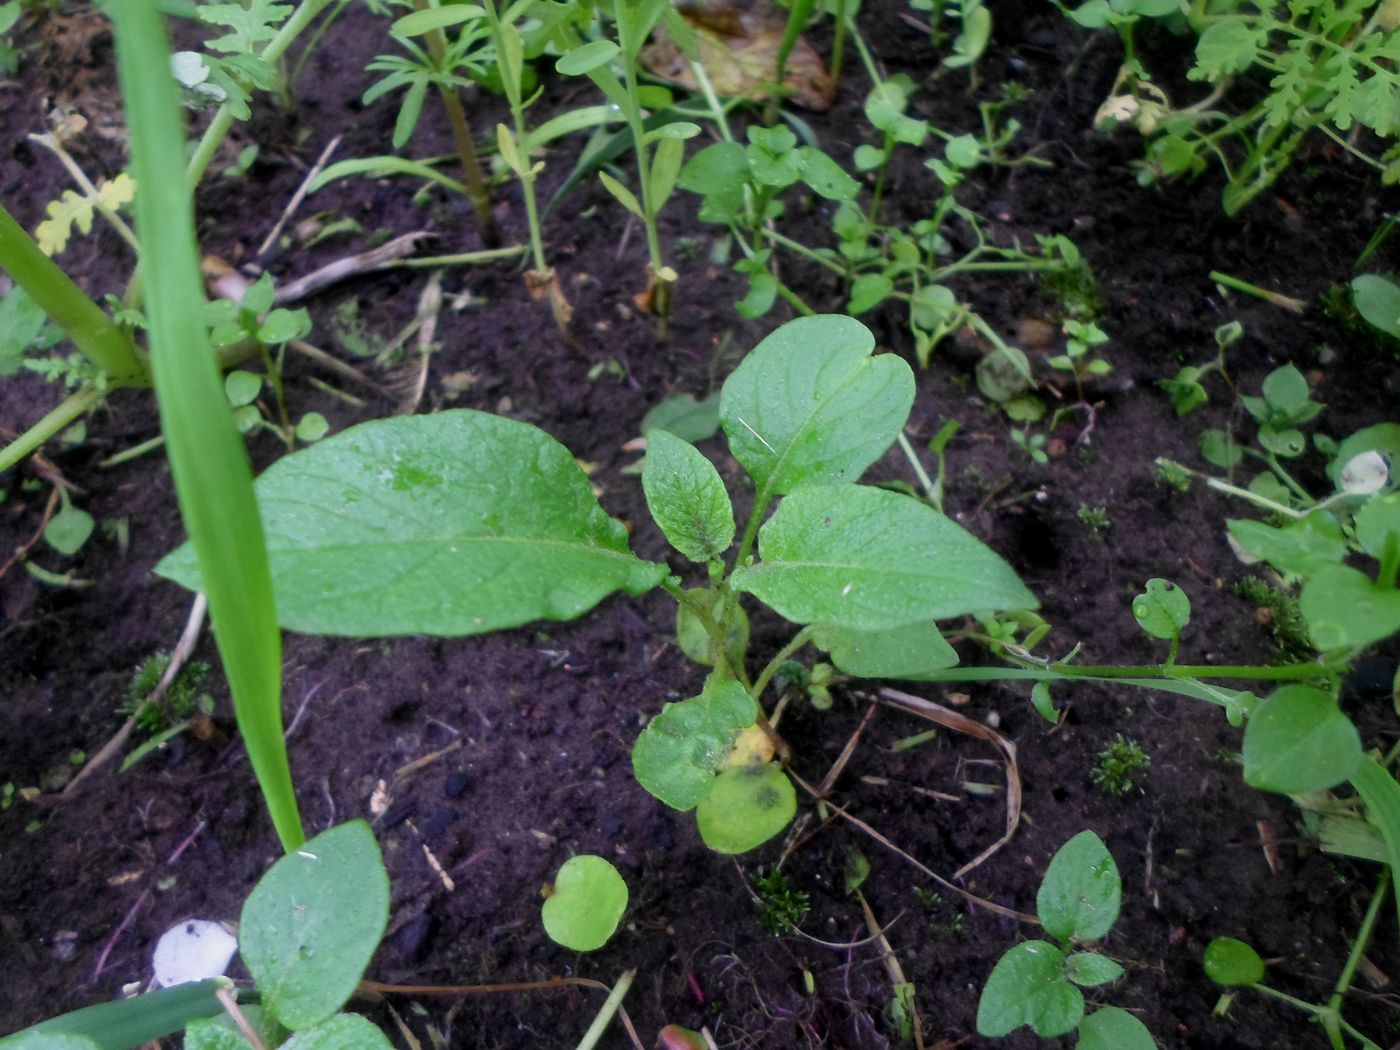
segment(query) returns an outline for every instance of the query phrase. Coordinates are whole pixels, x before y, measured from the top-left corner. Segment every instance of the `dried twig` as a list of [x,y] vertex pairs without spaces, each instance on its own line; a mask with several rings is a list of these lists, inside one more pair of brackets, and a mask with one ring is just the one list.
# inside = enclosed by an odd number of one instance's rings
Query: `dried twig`
[[341,142],[342,136],[336,135],[326,146],[284,209],[277,222],[257,250],[256,255],[260,257],[266,254],[273,246],[287,223],[306,197],[311,183],[323,169]]
[[999,851],[1013,836],[1019,824],[1022,795],[1022,788],[1014,745],[999,733],[985,725],[940,704],[890,688],[884,688],[879,692],[883,702],[932,721],[949,729],[985,740],[993,744],[1002,754],[1008,788],[1005,831],[1002,836],[954,873],[954,878],[962,878]]

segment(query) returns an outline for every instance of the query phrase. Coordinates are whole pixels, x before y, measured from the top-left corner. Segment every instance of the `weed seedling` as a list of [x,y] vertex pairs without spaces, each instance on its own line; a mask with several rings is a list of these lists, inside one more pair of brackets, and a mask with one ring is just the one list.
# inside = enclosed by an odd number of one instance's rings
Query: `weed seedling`
[[1150,766],[1150,758],[1137,742],[1119,734],[1099,753],[1098,762],[1091,774],[1091,778],[1096,785],[1109,794],[1122,796],[1133,790],[1135,786],[1133,777]]
[[1099,536],[1111,526],[1111,519],[1106,508],[1102,506],[1092,506],[1085,504],[1079,507],[1076,515],[1081,522],[1088,526],[1095,536]]
[[792,888],[786,876],[778,870],[773,870],[767,875],[754,880],[754,889],[758,897],[761,923],[775,936],[783,934],[803,920],[810,908],[810,899],[808,893]]
[[1103,939],[1117,922],[1121,904],[1121,881],[1117,866],[1102,841],[1087,829],[1064,844],[1052,859],[1037,894],[1037,913],[1046,932],[1055,941],[1031,940],[1009,949],[994,967],[980,996],[976,1024],[979,1035],[1001,1037],[1027,1025],[1043,1038],[1056,1038],[1077,1030],[1080,1050],[1155,1050],[1155,1042],[1146,1027],[1132,1013],[1107,1005],[1086,1016],[1082,988],[1099,988],[1123,977],[1122,965],[1081,945]]

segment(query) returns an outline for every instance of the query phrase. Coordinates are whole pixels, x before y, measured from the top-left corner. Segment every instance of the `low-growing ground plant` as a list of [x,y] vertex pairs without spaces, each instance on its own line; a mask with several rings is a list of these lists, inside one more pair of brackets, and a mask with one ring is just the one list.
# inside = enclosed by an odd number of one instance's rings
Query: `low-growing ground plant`
[[[1095,123],[1102,128],[1134,126],[1149,142],[1138,176],[1143,183],[1199,174],[1215,163],[1228,179],[1221,198],[1227,214],[1236,214],[1276,181],[1309,133],[1328,137],[1337,148],[1378,171],[1388,184],[1400,180],[1400,148],[1392,144],[1397,127],[1395,100],[1400,81],[1391,61],[1400,24],[1382,3],[1332,3],[1258,4],[1235,0],[1205,0],[1189,4],[1173,0],[1091,0],[1073,5],[1058,3],[1075,22],[1087,28],[1112,27],[1122,40],[1126,59]],[[1148,69],[1136,45],[1139,33],[1150,25],[1195,36],[1194,63],[1185,75],[1202,86],[1202,98],[1191,104],[1175,104]],[[1268,89],[1252,93],[1230,89],[1237,78],[1259,79]],[[1381,146],[1369,152],[1356,133],[1364,128]]]
[[1154,1050],[1156,1044],[1147,1028],[1132,1014],[1115,1006],[1102,1006],[1087,1014],[1082,989],[1098,989],[1122,978],[1124,966],[1087,946],[1105,938],[1118,920],[1123,887],[1115,861],[1099,837],[1087,829],[1066,842],[1051,860],[1037,894],[1036,911],[1047,935],[1055,939],[1026,941],[1008,950],[989,974],[980,997],[976,1024],[979,1035],[1001,1038],[1026,1025],[1042,1038],[1053,1038],[1077,1032],[1079,1050]]
[[1090,776],[1097,787],[1112,795],[1126,795],[1136,787],[1134,777],[1151,765],[1150,758],[1137,742],[1118,734],[1099,754],[1097,763]]

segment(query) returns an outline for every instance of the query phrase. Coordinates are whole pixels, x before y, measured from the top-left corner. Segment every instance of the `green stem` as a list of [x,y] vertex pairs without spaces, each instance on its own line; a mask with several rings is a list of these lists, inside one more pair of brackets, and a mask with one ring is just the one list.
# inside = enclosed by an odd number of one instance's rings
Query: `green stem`
[[577,1050],[594,1050],[623,1001],[633,982],[637,971],[631,968],[624,973],[613,988],[594,1020],[577,1046]]
[[1390,889],[1392,874],[1388,866],[1383,868],[1370,902],[1328,1005],[1338,1012],[1339,1017],[1344,997],[1353,979],[1372,934],[1382,905]]
[[[217,112],[202,136],[187,166],[187,179],[192,190],[200,183],[208,167],[235,120],[229,106],[225,103]],[[268,63],[276,63],[300,34],[334,0],[304,0],[262,51],[261,58]]]
[[100,389],[93,385],[87,385],[73,393],[12,442],[0,450],[0,473],[14,466],[40,447],[48,440],[103,400],[109,391]]
[[[728,654],[728,615],[716,621],[712,607],[707,607],[706,603],[687,591],[671,578],[662,581],[661,587],[691,613],[703,626],[709,638],[713,665],[721,675],[727,674],[737,679],[747,688],[749,684],[746,669],[741,665],[736,667],[730,662]],[[731,599],[725,594],[726,603]]]
[[149,376],[131,341],[103,310],[46,255],[6,209],[0,206],[0,268],[9,273],[16,283],[65,333],[90,362],[123,385],[147,385]]
[[[475,213],[478,233],[483,243],[490,247],[499,245],[500,237],[492,215],[489,189],[484,178],[470,127],[458,88],[447,80],[437,80],[438,91],[446,112],[471,203]],[[445,78],[454,72],[446,67],[447,44],[444,31],[439,27],[427,33],[425,38],[428,50],[434,64]],[[429,8],[428,0],[414,0],[415,10],[423,11]]]
[[783,663],[808,643],[815,627],[809,625],[801,629],[770,661],[763,669],[750,690],[750,694],[762,710],[762,696],[768,685]]
[[839,83],[844,57],[845,38],[847,33],[848,9],[849,0],[839,0],[837,10],[830,64],[830,73],[833,83]]
[[1228,483],[1220,479],[1209,477],[1206,480],[1208,488],[1243,499],[1271,512],[1296,520],[1306,517],[1306,513],[1292,509],[1251,491]]

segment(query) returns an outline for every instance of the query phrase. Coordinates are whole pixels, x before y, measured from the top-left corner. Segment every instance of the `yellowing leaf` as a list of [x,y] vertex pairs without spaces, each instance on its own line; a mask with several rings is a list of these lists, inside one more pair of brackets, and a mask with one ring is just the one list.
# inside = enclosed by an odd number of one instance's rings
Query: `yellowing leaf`
[[[722,2],[678,5],[685,20],[693,29],[699,47],[700,61],[717,94],[761,99],[770,97],[777,77],[777,53],[785,33],[786,15],[765,0],[729,6]],[[825,111],[834,103],[836,86],[819,55],[804,38],[799,37],[786,63],[783,86],[794,102],[810,110]],[[688,61],[672,40],[660,31],[642,52],[642,62],[653,74],[694,91],[699,90]]]
[[114,179],[102,183],[94,197],[85,196],[72,189],[66,190],[60,198],[49,203],[46,209],[47,218],[37,226],[35,233],[40,249],[50,256],[61,253],[65,249],[75,227],[84,235],[91,233],[94,211],[99,207],[114,211],[121,206],[132,202],[135,194],[135,181],[123,172]]

